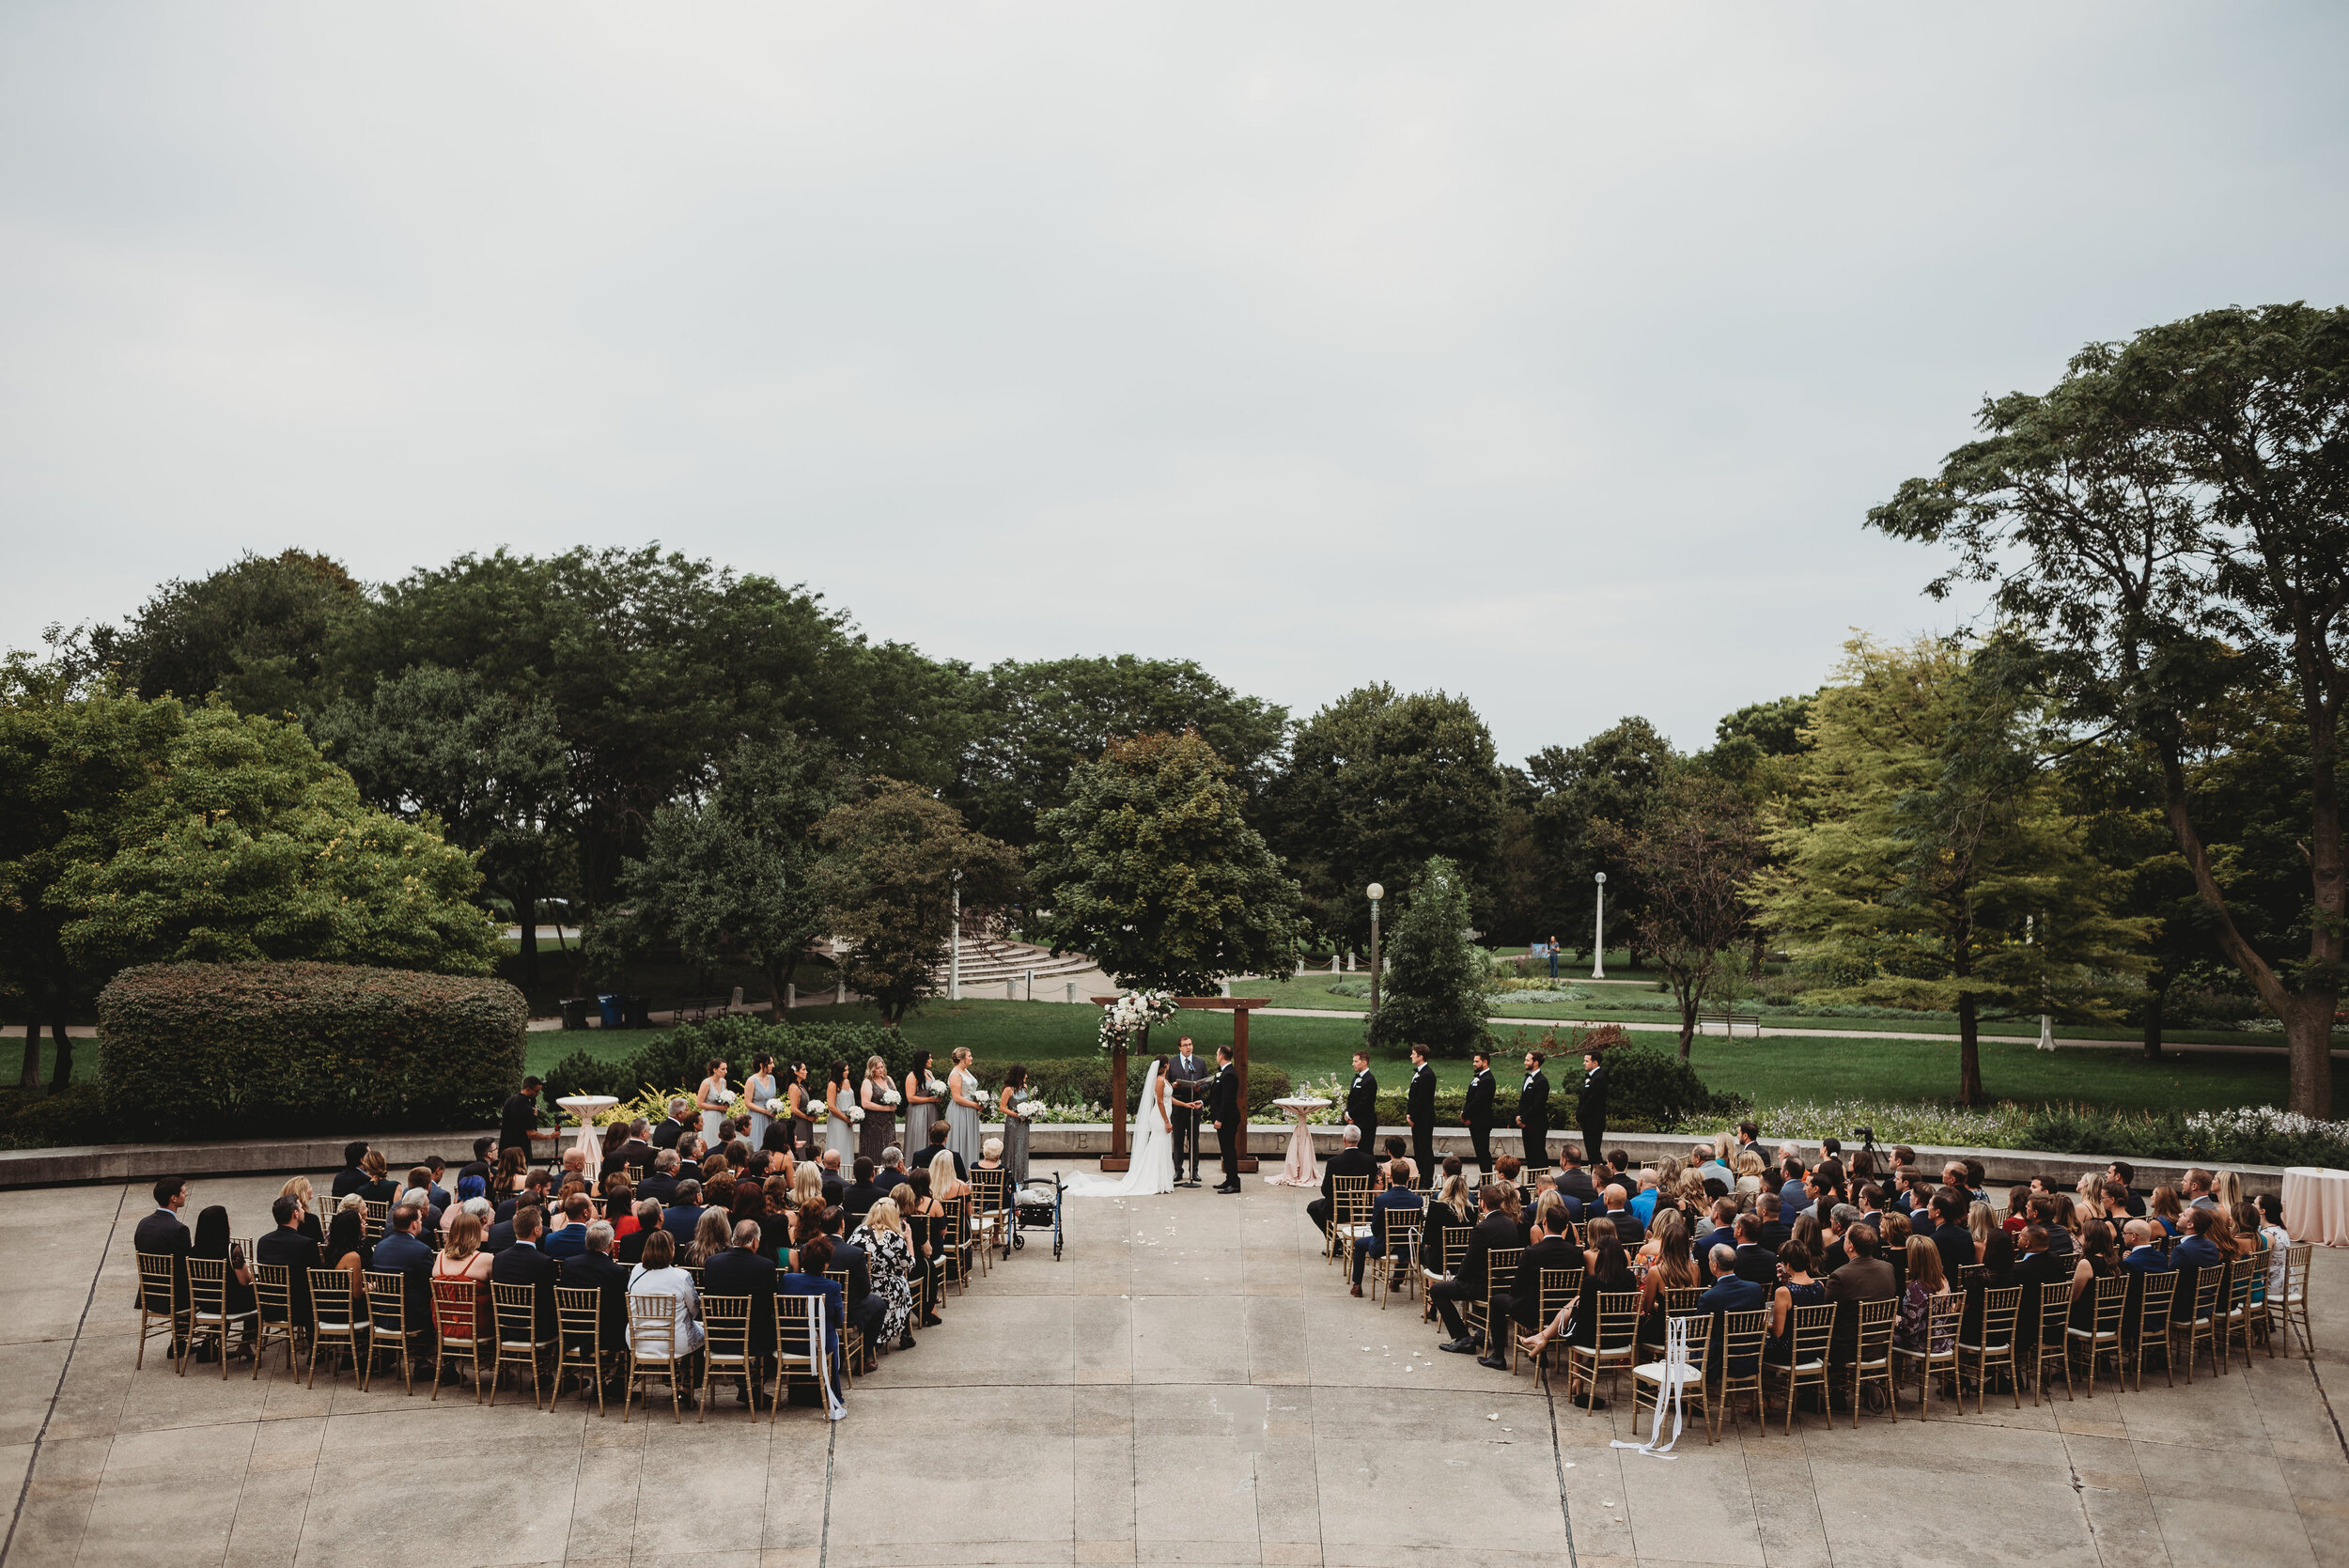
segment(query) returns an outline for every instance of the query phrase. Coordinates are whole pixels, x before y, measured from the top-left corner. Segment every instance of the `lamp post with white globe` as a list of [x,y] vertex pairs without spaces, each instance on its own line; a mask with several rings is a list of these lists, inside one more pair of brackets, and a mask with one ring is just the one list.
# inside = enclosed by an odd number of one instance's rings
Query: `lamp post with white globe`
[[1381,966],[1380,950],[1380,905],[1385,892],[1381,883],[1372,882],[1365,890],[1370,902],[1371,917],[1370,958],[1370,1015],[1374,1021],[1379,1006],[1379,989]]
[[1604,980],[1604,889],[1608,876],[1602,871],[1595,875],[1596,889],[1596,911],[1595,924],[1595,938],[1593,980]]

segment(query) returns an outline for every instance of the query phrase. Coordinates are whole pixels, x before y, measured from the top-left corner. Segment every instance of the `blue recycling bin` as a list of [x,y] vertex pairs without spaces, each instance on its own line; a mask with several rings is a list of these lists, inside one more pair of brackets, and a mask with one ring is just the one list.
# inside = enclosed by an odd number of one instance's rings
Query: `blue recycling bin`
[[601,1028],[615,1029],[621,1027],[623,995],[616,993],[598,994]]

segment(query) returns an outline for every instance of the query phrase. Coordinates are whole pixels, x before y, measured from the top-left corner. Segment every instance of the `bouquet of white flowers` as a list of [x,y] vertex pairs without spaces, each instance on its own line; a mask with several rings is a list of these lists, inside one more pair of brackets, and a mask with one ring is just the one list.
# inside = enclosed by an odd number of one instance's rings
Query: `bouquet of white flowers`
[[884,1104],[893,1108],[896,1107],[902,1103],[902,1095],[893,1087],[882,1090],[879,1096]]
[[945,1083],[933,1076],[925,1078],[924,1088],[924,1094],[935,1098],[943,1097],[945,1091]]
[[721,1105],[728,1105],[734,1103],[738,1097],[735,1092],[722,1087],[712,1092],[711,1098]]
[[860,1126],[865,1118],[865,1112],[862,1105],[852,1105],[849,1109],[848,1114],[852,1125]]
[[781,1117],[788,1110],[789,1103],[785,1096],[774,1096],[765,1102],[765,1111],[771,1117]]

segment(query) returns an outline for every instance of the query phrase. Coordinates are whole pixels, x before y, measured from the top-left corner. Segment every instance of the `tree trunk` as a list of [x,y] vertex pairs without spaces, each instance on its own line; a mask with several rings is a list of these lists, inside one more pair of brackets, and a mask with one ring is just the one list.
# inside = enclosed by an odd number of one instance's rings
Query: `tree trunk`
[[38,1007],[34,1006],[28,1013],[20,1073],[19,1089],[28,1093],[38,1093],[39,1086],[40,1035],[41,1024]]
[[512,900],[520,936],[518,970],[525,989],[535,987],[540,983],[541,973],[537,945],[535,889],[525,887],[516,893]]
[[72,1069],[73,1046],[62,1010],[52,1018],[53,1053],[52,1092],[62,1091],[70,1085]]
[[2327,1120],[2332,1118],[2331,1023],[2340,1000],[2337,989],[2310,990],[2296,996],[2283,1018],[2289,1056],[2291,1109],[2302,1114]]
[[1961,1067],[1960,1104],[1968,1107],[1980,1106],[1984,1100],[1980,1065],[1976,996],[1971,991],[1961,993],[1958,1009],[1960,1026]]
[[1700,1003],[1697,991],[1691,988],[1683,992],[1681,999],[1681,1025],[1679,1040],[1679,1057],[1684,1062],[1689,1060]]
[[2160,1060],[2162,1050],[2167,985],[2149,990],[2143,1031],[2143,1051],[2147,1060]]

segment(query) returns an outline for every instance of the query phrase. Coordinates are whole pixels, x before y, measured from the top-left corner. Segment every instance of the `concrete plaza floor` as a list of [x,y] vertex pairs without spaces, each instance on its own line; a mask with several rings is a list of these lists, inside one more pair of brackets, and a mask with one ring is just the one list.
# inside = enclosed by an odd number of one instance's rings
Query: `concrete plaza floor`
[[[2349,1562],[2349,1461],[2327,1393],[2349,1403],[2349,1254],[2317,1252],[2317,1358],[2261,1356],[2250,1373],[2044,1407],[1863,1421],[1684,1440],[1674,1461],[1609,1448],[1633,1433],[1627,1410],[1588,1416],[1462,1357],[1441,1355],[1415,1303],[1355,1301],[1318,1254],[1300,1192],[1252,1185],[1242,1199],[1194,1189],[1143,1202],[1072,1201],[1066,1256],[1033,1245],[946,1304],[947,1325],[858,1385],[842,1423],[794,1408],[771,1425],[721,1401],[706,1425],[603,1416],[568,1399],[552,1415],[508,1394],[493,1409],[379,1377],[370,1391],[199,1366],[182,1379],[154,1352],[135,1374],[132,1227],[149,1208],[144,1189],[85,1188],[0,1194],[0,1472],[14,1506],[8,1565],[282,1563],[456,1568],[477,1563],[692,1563],[697,1568],[1171,1561],[1210,1564],[2338,1564]],[[200,1182],[193,1204],[226,1203],[240,1234],[262,1230],[275,1180]]]

